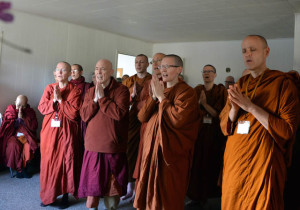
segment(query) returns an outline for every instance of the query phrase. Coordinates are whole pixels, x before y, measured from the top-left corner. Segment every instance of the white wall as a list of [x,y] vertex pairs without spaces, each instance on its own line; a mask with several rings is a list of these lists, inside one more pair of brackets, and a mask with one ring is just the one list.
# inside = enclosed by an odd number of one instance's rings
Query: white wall
[[294,39],[294,70],[298,70],[296,71],[300,72],[300,13],[296,13],[295,16],[295,24]]
[[[204,65],[211,64],[215,66],[217,70],[217,77],[215,80],[215,84],[224,83],[226,76],[231,75],[237,80],[240,78],[242,72],[245,68],[243,62],[241,52],[241,40],[236,41],[226,41],[204,42],[176,43],[172,43],[154,44],[153,49],[153,53],[160,52],[168,54],[171,53],[177,54],[183,58],[184,58],[184,76],[186,81],[193,87],[203,82],[201,71]],[[294,41],[291,39],[285,39],[267,40],[271,50],[267,63],[269,68],[285,71],[291,70],[293,66]],[[226,67],[230,67],[232,72],[228,73],[225,72]]]
[[98,59],[103,58],[110,59],[113,63],[115,68],[116,62],[117,51],[132,55],[136,55],[142,53],[148,56],[152,56],[152,44],[129,38],[64,22],[40,17],[19,12],[14,12],[15,20],[11,23],[0,22],[0,27],[4,32],[4,39],[20,46],[29,48],[33,51],[30,55],[12,48],[4,44],[2,46],[2,50],[0,72],[0,112],[3,113],[8,105],[13,103],[18,94],[24,94],[28,96],[30,105],[35,109],[40,123],[42,117],[37,109],[38,104],[45,88],[47,84],[54,82],[53,75],[53,71],[56,66],[57,62],[64,60],[70,63],[78,63],[82,65],[85,71],[84,75],[88,81],[91,81],[91,74]]

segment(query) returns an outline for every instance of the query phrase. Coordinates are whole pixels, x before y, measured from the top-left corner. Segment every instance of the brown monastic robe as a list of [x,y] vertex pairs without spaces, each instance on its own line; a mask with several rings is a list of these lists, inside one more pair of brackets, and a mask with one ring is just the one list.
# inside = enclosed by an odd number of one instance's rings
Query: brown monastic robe
[[142,122],[148,122],[144,135],[145,135],[139,181],[136,187],[136,194],[134,203],[134,207],[138,209],[162,209],[171,210],[184,209],[184,201],[187,190],[192,162],[194,145],[197,135],[199,123],[197,100],[196,91],[181,80],[173,87],[165,89],[164,92],[166,98],[160,103],[153,100],[152,97],[148,97],[145,106],[147,107],[143,116]]
[[[226,139],[222,133],[220,127],[219,114],[224,107],[227,99],[227,91],[224,85],[220,84],[218,85],[214,84],[212,88],[207,91],[204,85],[199,85],[194,88],[197,94],[198,100],[203,89],[205,93],[207,102],[217,113],[216,117],[211,116],[202,105],[198,105],[200,113],[200,121],[197,142],[196,140],[194,151],[193,165],[191,173],[191,177],[187,196],[193,200],[200,200],[204,202],[209,198],[220,196],[220,189],[218,186],[218,181],[223,160],[224,147]],[[211,119],[211,123],[203,120],[206,119]]]
[[[82,161],[82,157],[80,145],[80,138],[79,111],[81,104],[81,91],[70,82],[65,88],[60,89],[62,97],[61,103],[53,103],[54,91],[54,86],[59,84],[55,83],[47,86],[40,101],[38,108],[44,117],[41,133],[41,142],[40,146],[41,152],[41,167],[40,178],[41,190],[40,195],[42,202],[46,205],[54,202],[57,196],[67,193],[70,193],[76,196],[79,183],[80,169]],[[60,121],[60,127],[51,127],[51,120],[55,118],[56,113],[58,114],[58,118]]]
[[[143,122],[141,125],[140,132],[140,140],[138,149],[138,153],[135,167],[133,175],[133,178],[137,180],[135,181],[138,181],[140,170],[140,166],[142,158],[142,151],[143,147],[144,137],[143,135],[147,125],[147,122]],[[141,110],[145,108],[144,106],[148,97],[151,97],[152,91],[149,89],[151,89],[150,82],[151,84],[151,80],[147,80],[144,85],[144,87],[141,92],[141,99],[138,107],[140,111],[138,113],[138,117],[139,121],[141,121],[140,119],[144,116],[142,116],[145,111],[146,110]],[[150,93],[151,91],[151,95]]]
[[145,97],[141,95],[141,92],[147,80],[151,80],[152,76],[148,72],[147,75],[143,78],[139,78],[136,74],[126,79],[123,83],[123,85],[127,86],[129,89],[130,93],[130,97],[133,91],[134,83],[136,82],[137,97],[136,95],[135,98],[130,98],[131,104],[131,107],[129,113],[129,123],[128,136],[127,153],[128,163],[129,181],[132,182],[135,180],[132,178],[136,163],[140,138],[140,132],[141,124],[138,119],[137,115],[141,107],[139,104],[142,101],[141,98]]
[[[225,150],[224,157],[222,192],[222,210],[242,209],[274,209],[278,210],[283,209],[283,195],[284,185],[286,178],[286,166],[289,165],[292,140],[297,128],[299,113],[299,104],[296,87],[290,79],[282,72],[268,69],[265,72],[255,92],[252,102],[269,113],[268,126],[268,130],[251,114],[241,109],[235,122],[229,121],[229,113],[231,106],[229,99],[220,116],[222,132],[228,137]],[[249,97],[253,92],[260,76],[254,79],[251,74],[242,77],[238,82],[243,94],[245,93],[248,78],[250,77],[248,92]],[[238,121],[250,121],[250,129],[248,134],[237,134]]]

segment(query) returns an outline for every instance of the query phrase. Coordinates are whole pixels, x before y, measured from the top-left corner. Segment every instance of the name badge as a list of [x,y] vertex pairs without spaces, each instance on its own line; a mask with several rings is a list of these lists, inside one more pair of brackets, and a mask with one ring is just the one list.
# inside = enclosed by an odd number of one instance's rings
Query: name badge
[[24,136],[24,134],[20,132],[17,132],[17,137]]
[[51,122],[51,127],[60,127],[60,120],[56,119],[52,119]]
[[204,116],[203,119],[203,123],[206,124],[212,124],[212,117],[208,116]]
[[250,121],[239,121],[238,124],[237,133],[240,134],[247,134],[249,133],[250,125]]

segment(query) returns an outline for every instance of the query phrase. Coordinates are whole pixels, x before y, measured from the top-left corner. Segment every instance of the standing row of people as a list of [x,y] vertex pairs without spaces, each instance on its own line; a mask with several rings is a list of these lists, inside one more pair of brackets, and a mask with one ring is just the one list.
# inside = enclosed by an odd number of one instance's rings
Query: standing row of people
[[[57,82],[47,86],[37,109],[45,116],[42,125],[40,146],[41,154],[41,207],[54,203],[59,195],[63,195],[60,208],[68,208],[68,193],[72,194],[76,197],[87,197],[86,207],[97,210],[100,198],[104,198],[104,203],[108,209],[116,209],[120,200],[130,198],[137,209],[184,209],[184,201],[186,196],[193,200],[204,202],[211,197],[222,195],[222,209],[283,209],[283,192],[287,167],[290,163],[292,147],[299,122],[299,94],[294,82],[299,84],[299,80],[293,80],[283,72],[267,69],[266,62],[270,50],[265,39],[258,35],[249,35],[242,41],[242,52],[245,65],[250,74],[244,76],[227,90],[223,85],[213,84],[217,73],[213,65],[205,65],[202,73],[204,84],[193,89],[178,77],[183,69],[182,59],[176,55],[155,54],[152,61],[153,75],[148,74],[146,70],[149,64],[147,56],[141,54],[136,57],[135,64],[137,74],[119,84],[113,77],[112,63],[104,59],[97,61],[95,68],[96,85],[90,89],[82,77],[82,67],[77,64],[71,65],[66,62],[59,62],[55,70]],[[12,123],[17,130],[19,135],[14,134],[4,141],[19,145],[23,137],[28,138],[28,125],[34,125],[26,119],[31,116],[22,112],[27,103],[27,97],[20,96],[21,103],[12,108]],[[22,174],[22,163],[28,159],[21,158],[15,168]],[[36,147],[32,140],[24,148],[32,152]],[[85,150],[82,149],[83,137]],[[229,85],[232,78],[227,78]],[[0,137],[7,135],[0,132]],[[70,83],[67,78],[72,75]]]

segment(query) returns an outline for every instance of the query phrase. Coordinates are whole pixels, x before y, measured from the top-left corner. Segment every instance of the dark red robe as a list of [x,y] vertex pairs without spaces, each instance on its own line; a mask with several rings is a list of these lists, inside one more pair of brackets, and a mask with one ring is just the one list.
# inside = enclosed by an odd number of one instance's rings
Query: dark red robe
[[[33,155],[38,146],[38,142],[36,132],[38,125],[36,116],[34,110],[28,105],[23,111],[23,120],[18,119],[18,111],[15,105],[9,105],[5,112],[3,121],[1,125],[0,134],[0,163],[4,164],[20,172],[30,158],[23,159],[23,153],[30,153]],[[17,139],[17,132],[23,133],[27,141],[24,145],[20,143]],[[18,126],[15,126],[17,120],[18,122]]]
[[[70,83],[72,83],[78,88],[81,90],[82,95],[81,97],[83,103],[84,99],[84,98],[87,91],[91,86],[91,83],[89,83],[85,82],[85,77],[81,76],[78,80],[70,80]],[[87,124],[87,123],[81,120],[80,123],[82,138],[83,140],[86,132]]]
[[[77,192],[79,183],[79,179],[82,160],[82,150],[79,136],[80,132],[79,121],[79,110],[81,106],[81,91],[70,82],[65,88],[60,89],[62,97],[61,103],[53,103],[54,91],[54,86],[59,84],[55,83],[47,86],[40,101],[38,108],[44,117],[41,133],[41,167],[40,178],[41,190],[40,194],[42,202],[46,205],[54,202],[57,196],[67,193],[70,193],[77,197]],[[51,120],[55,118],[56,113],[58,114],[58,118],[61,122],[60,127],[51,127]]]

